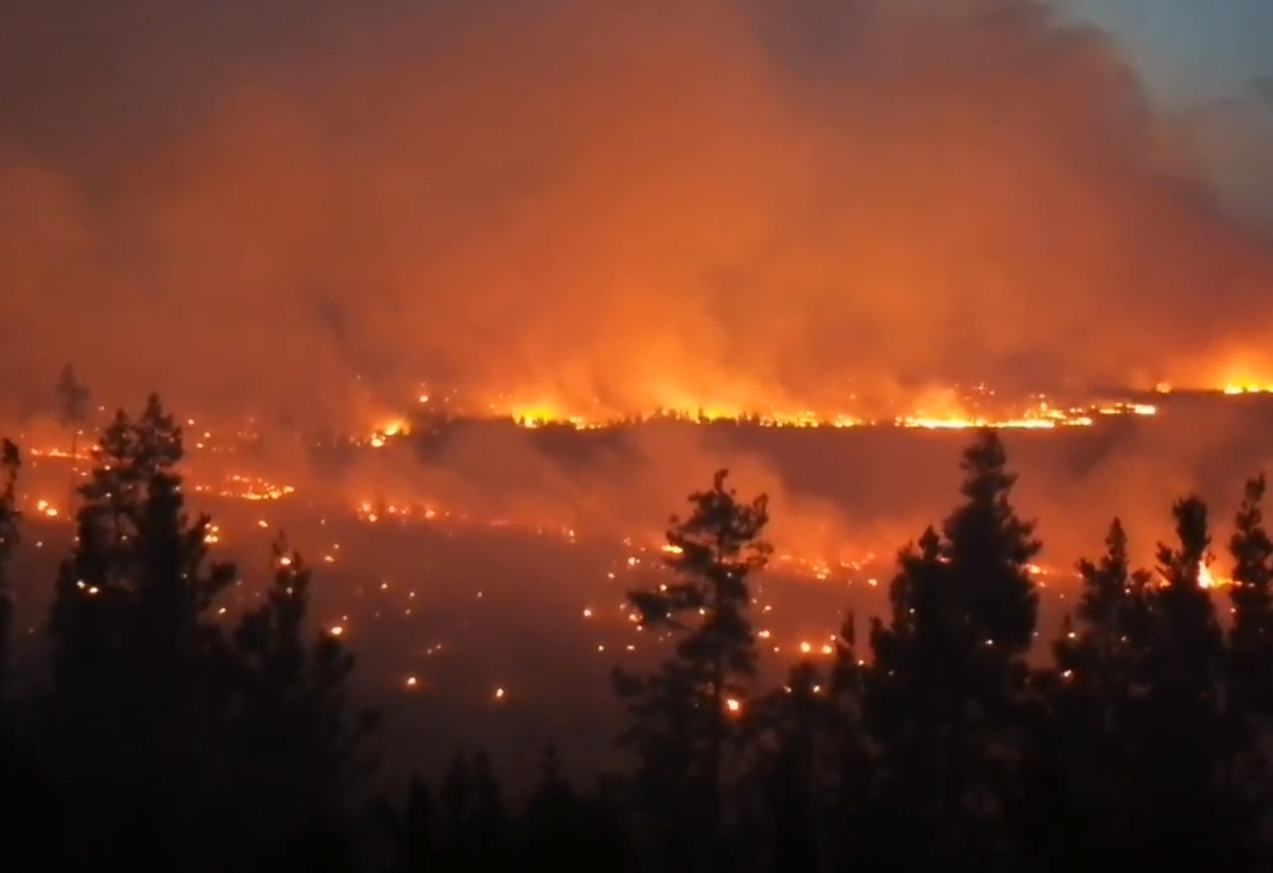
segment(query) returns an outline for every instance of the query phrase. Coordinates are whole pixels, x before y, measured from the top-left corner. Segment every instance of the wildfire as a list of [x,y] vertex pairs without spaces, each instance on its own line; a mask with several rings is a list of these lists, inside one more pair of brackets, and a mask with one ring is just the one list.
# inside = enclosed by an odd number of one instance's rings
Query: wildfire
[[1273,394],[1273,385],[1239,384],[1227,384],[1222,390],[1227,395],[1233,396],[1247,394]]
[[209,493],[221,497],[257,502],[262,501],[276,501],[295,494],[295,487],[288,485],[279,485],[258,477],[234,474],[227,477],[220,486],[201,484],[194,485],[192,490],[199,493]]
[[937,430],[965,430],[986,427],[1010,430],[1050,430],[1059,428],[1092,426],[1097,418],[1120,416],[1154,416],[1157,412],[1155,405],[1140,403],[1122,403],[1063,408],[1041,401],[1017,410],[1004,409],[996,413],[975,413],[956,408],[930,413],[923,411],[889,418],[867,417],[844,412],[787,411],[735,412],[709,406],[692,411],[684,409],[663,409],[626,415],[598,413],[590,415],[562,411],[549,406],[524,407],[514,406],[500,411],[492,406],[492,411],[524,428],[563,427],[586,430],[664,422],[704,425],[749,425],[770,428],[789,428],[794,429],[880,427]]
[[[997,398],[993,391],[979,389],[964,395],[944,389],[924,397],[925,410],[889,419],[869,419],[848,414],[806,410],[745,413],[725,404],[706,404],[694,411],[663,409],[620,417],[597,411],[585,416],[545,403],[519,403],[505,398],[485,416],[507,416],[503,421],[529,428],[553,426],[581,429],[663,422],[711,425],[734,424],[778,428],[849,428],[873,425],[908,429],[959,430],[984,426],[1024,430],[1047,430],[1088,427],[1104,417],[1155,416],[1159,406],[1129,401],[1068,405],[1036,396],[1028,403],[1014,405]],[[376,499],[359,501],[345,510],[365,523],[432,523],[514,530],[576,542],[576,532],[569,523],[530,518],[515,519],[484,517],[465,508],[418,501],[405,502]],[[204,495],[250,502],[276,502],[296,497],[296,488],[261,476],[240,472],[225,474],[224,460],[207,467],[197,460],[189,469],[188,490]],[[874,554],[866,552],[823,556],[778,553],[770,559],[775,569],[812,580],[829,581],[861,577],[868,568],[883,566]],[[426,419],[385,418],[370,430],[371,436],[354,442],[366,448],[381,448],[393,439],[411,435]],[[53,521],[69,521],[69,493],[50,501],[49,489],[40,495],[24,494],[23,507],[34,516]],[[238,454],[239,429],[228,429],[223,439],[205,431],[196,449],[222,457]],[[630,548],[629,566],[662,563],[656,537],[637,537],[644,546],[625,541]],[[47,444],[27,451],[35,465],[70,466],[71,454],[61,447]],[[1273,393],[1273,388],[1254,383],[1236,383],[1211,391],[1218,398],[1228,395]],[[1203,566],[1199,570],[1199,583],[1207,589],[1224,588],[1232,583]],[[444,402],[422,394],[418,399],[428,415],[444,421],[431,404]],[[214,527],[206,533],[210,544],[221,541],[221,529]],[[445,397],[446,410],[461,409],[460,405]],[[1159,385],[1162,394],[1171,394],[1171,386]],[[662,546],[663,556],[675,552],[672,547]],[[874,577],[862,583],[877,588]],[[85,476],[83,461],[77,475]]]
[[1199,565],[1198,574],[1198,583],[1200,588],[1207,589],[1217,589],[1230,587],[1233,584],[1232,579],[1225,577],[1218,577],[1213,574],[1209,566],[1204,562]]
[[391,438],[409,435],[411,431],[409,423],[401,419],[396,419],[385,422],[374,428],[371,434],[366,440],[367,444],[374,448],[382,448]]

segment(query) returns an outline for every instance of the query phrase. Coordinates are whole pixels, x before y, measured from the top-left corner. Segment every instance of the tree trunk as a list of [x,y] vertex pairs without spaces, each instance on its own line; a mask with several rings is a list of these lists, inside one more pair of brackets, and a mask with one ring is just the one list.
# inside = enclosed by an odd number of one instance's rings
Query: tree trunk
[[71,435],[70,458],[70,478],[69,497],[67,507],[67,516],[71,517],[74,512],[78,481],[78,429],[73,426]]

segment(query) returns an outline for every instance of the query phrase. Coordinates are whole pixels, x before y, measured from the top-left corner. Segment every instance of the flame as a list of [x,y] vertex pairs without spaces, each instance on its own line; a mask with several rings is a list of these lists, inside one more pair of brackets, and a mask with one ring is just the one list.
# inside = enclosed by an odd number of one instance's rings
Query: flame
[[374,448],[382,448],[390,439],[401,436],[408,436],[411,432],[410,424],[404,419],[393,419],[379,423],[373,428],[370,435],[366,439],[367,444]]
[[877,426],[935,430],[965,430],[986,427],[1014,430],[1048,430],[1067,427],[1091,427],[1098,417],[1131,416],[1154,416],[1158,409],[1151,404],[1123,402],[1086,407],[1065,408],[1041,401],[1024,408],[1002,410],[996,413],[974,413],[950,404],[940,411],[928,412],[921,409],[912,414],[891,417],[873,418],[845,411],[780,410],[742,411],[708,403],[693,410],[686,408],[664,408],[627,414],[596,412],[589,414],[565,411],[565,407],[546,405],[513,405],[503,408],[491,406],[492,413],[523,428],[566,427],[582,430],[646,424],[662,421],[704,425],[721,424],[746,424],[770,428],[849,428]]
[[1209,590],[1214,589],[1221,589],[1230,587],[1233,583],[1231,578],[1219,576],[1215,576],[1210,568],[1205,561],[1199,564],[1198,577],[1198,581],[1199,587]]
[[[508,400],[508,419],[528,428],[553,424],[579,428],[663,421],[697,424],[734,423],[773,427],[853,427],[874,424],[903,428],[958,430],[982,426],[1039,430],[1089,426],[1104,416],[1155,416],[1159,410],[1155,405],[1128,401],[1070,406],[1039,397],[1012,412],[1010,403],[998,403],[992,391],[981,391],[974,397],[1004,412],[995,414],[967,412],[973,401],[961,402],[954,391],[932,392],[922,399],[922,408],[914,415],[874,422],[846,413],[802,411],[747,414],[725,404],[706,404],[692,412],[663,409],[622,418],[608,417],[598,411],[592,419],[546,403],[520,405]],[[220,432],[205,431],[187,469],[186,489],[199,494],[250,502],[276,502],[297,498],[297,489],[262,475],[239,472],[225,474],[225,466],[244,460],[236,454],[246,431],[230,428]],[[403,524],[432,523],[511,529],[576,542],[576,531],[568,525],[539,518],[494,518],[471,514],[467,510],[424,500],[406,502],[379,499],[358,501],[345,510],[364,523],[394,522]],[[878,558],[868,550],[830,555],[776,554],[770,559],[775,567],[812,580],[830,580],[878,566]],[[73,517],[68,494],[52,501],[46,494],[21,494],[23,509],[38,518],[65,523]],[[629,560],[629,566],[661,563],[658,557],[677,554],[675,546],[658,544],[655,531],[645,531]],[[413,432],[412,419],[386,417],[371,431],[376,440],[354,440],[355,445],[374,447]],[[26,449],[35,464],[73,465],[70,453],[54,444]],[[1209,589],[1227,587],[1232,580],[1215,576],[1208,566],[1199,566],[1199,585]],[[1234,385],[1224,388],[1225,395],[1268,391],[1256,385]],[[222,528],[210,526],[205,535],[208,544],[223,542]],[[256,525],[265,530],[273,523],[263,518]],[[77,475],[84,477],[87,464],[81,461]],[[438,402],[453,408],[451,395]],[[321,560],[331,564],[336,558],[328,553]],[[1166,394],[1173,389],[1164,383],[1158,389]],[[865,584],[874,588],[879,582],[870,578]],[[1032,573],[1043,575],[1043,568],[1032,568]]]
[[[430,523],[486,527],[495,530],[514,530],[556,538],[569,545],[578,541],[575,529],[567,525],[549,523],[542,520],[483,517],[433,503],[405,503],[365,500],[350,507],[354,518],[369,524],[391,521],[401,524]],[[836,557],[781,553],[771,556],[770,563],[774,569],[813,581],[827,581],[833,578],[854,578],[870,568],[880,566],[881,558],[873,552],[866,550],[855,554],[842,554]],[[199,479],[201,471],[197,463],[191,466],[192,491],[249,502],[278,501],[294,497],[297,490],[290,486],[274,484],[262,478],[241,474],[227,475],[219,486]],[[652,530],[646,537],[629,538],[623,542],[632,549],[626,560],[626,567],[657,566],[663,562],[659,559],[683,553],[679,547],[667,543],[656,544]],[[66,522],[71,514],[61,511],[48,499],[27,499],[22,502],[39,516],[53,522]],[[1198,583],[1204,589],[1222,589],[1234,584],[1230,578],[1216,575],[1204,561],[1198,567]],[[802,654],[830,654],[832,647],[804,641],[797,646]],[[208,545],[223,542],[222,527],[212,523],[204,534]],[[963,422],[936,420],[913,423],[907,426],[959,427]],[[32,457],[65,460],[68,455],[52,450],[31,451]],[[1053,575],[1050,569],[1032,565],[1029,569],[1043,587],[1047,584],[1042,578]],[[328,628],[337,637],[346,631],[343,623]],[[860,580],[869,587],[877,587],[879,583],[874,577]],[[260,529],[268,529],[271,523],[262,518],[255,523]],[[1153,414],[1128,407],[1122,414]],[[592,618],[593,610],[585,607],[582,614],[585,619]],[[330,553],[322,558],[326,564],[336,559]]]
[[1266,394],[1273,393],[1273,385],[1268,385],[1244,383],[1231,383],[1224,386],[1222,390],[1226,395],[1261,394]]
[[1218,392],[1230,396],[1253,394],[1273,394],[1273,359],[1260,349],[1229,349],[1217,358],[1210,358],[1193,367],[1187,378],[1160,382],[1155,387],[1156,393],[1169,394],[1178,389],[1205,392]]
[[[843,395],[843,402],[830,405],[792,403],[752,391],[724,391],[718,396],[699,395],[670,386],[653,394],[660,402],[641,408],[619,408],[597,399],[573,401],[550,390],[499,393],[466,400],[456,392],[417,395],[416,411],[443,419],[501,419],[525,428],[563,427],[584,430],[662,422],[701,424],[745,424],[754,426],[790,428],[843,428],[877,426],[939,430],[959,430],[986,427],[1033,430],[1091,426],[1100,417],[1132,415],[1153,416],[1157,411],[1154,405],[1124,401],[1103,404],[1062,402],[1039,394],[1018,401],[1006,400],[985,384],[962,388],[946,386],[930,387],[910,395],[868,399],[853,393]],[[394,436],[410,434],[412,428],[405,419],[377,423],[362,442],[380,448]]]

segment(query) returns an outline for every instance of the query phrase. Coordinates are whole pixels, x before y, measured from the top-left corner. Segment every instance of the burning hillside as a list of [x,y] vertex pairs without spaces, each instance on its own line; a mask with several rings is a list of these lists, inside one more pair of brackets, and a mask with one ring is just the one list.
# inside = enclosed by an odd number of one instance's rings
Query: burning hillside
[[[704,469],[726,465],[774,496],[780,548],[775,560],[797,577],[826,580],[856,573],[886,574],[891,552],[944,510],[953,454],[976,424],[990,424],[1006,431],[1024,470],[1025,506],[1048,520],[1051,541],[1061,546],[1045,563],[1056,573],[1089,546],[1110,514],[1155,523],[1157,509],[1177,494],[1200,486],[1221,500],[1230,498],[1235,480],[1270,460],[1264,454],[1227,449],[1218,475],[1196,464],[1214,464],[1212,446],[1190,447],[1198,435],[1255,432],[1273,408],[1260,394],[1219,390],[1202,394],[1158,392],[1152,405],[1139,398],[1077,400],[1067,407],[1031,397],[1035,412],[1017,417],[907,418],[883,421],[663,412],[622,418],[574,419],[549,412],[481,416],[421,398],[409,413],[343,439],[310,441],[295,432],[254,423],[222,428],[193,417],[185,421],[190,492],[212,506],[260,504],[266,526],[306,524],[321,518],[357,519],[364,523],[524,532],[569,542],[578,537],[656,547],[665,510]],[[47,423],[15,433],[27,456],[23,501],[28,514],[65,520],[72,482],[92,464],[83,436],[73,464],[68,431]],[[1012,411],[1013,403],[988,391],[972,395],[964,408]],[[238,520],[222,528],[222,537],[243,524]],[[1077,511],[1096,502],[1100,512]]]

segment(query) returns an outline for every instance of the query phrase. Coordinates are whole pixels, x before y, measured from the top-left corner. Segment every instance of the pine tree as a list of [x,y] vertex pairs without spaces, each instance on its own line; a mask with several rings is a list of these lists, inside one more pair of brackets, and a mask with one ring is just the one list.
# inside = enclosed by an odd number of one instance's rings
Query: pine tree
[[443,868],[440,862],[438,811],[432,792],[427,782],[417,774],[413,774],[408,783],[405,802],[401,811],[393,805],[382,800],[376,804],[374,810],[379,830],[387,844],[388,859],[382,869],[386,873],[439,873]]
[[1016,476],[1007,470],[1005,450],[997,433],[987,430],[963,453],[963,503],[948,517],[940,534],[931,528],[899,555],[899,571],[890,588],[890,623],[875,622],[870,640],[875,659],[867,683],[868,718],[873,739],[881,747],[889,812],[917,834],[931,835],[928,845],[917,839],[905,848],[915,853],[908,861],[990,865],[1003,849],[999,821],[1002,815],[1004,772],[1018,741],[1018,723],[1029,674],[1024,658],[1033,641],[1038,599],[1028,568],[1042,547],[1033,535],[1034,525],[1017,516],[1010,499]]
[[17,504],[16,485],[21,462],[17,446],[8,439],[0,440],[0,731],[9,724],[8,710],[13,690],[13,645],[15,598],[10,567],[13,553],[19,543],[21,514]]
[[94,450],[96,468],[82,488],[75,548],[60,570],[50,622],[52,669],[46,745],[74,807],[68,811],[75,836],[66,846],[88,858],[120,851],[134,858],[142,845],[165,863],[189,866],[199,841],[189,833],[210,782],[227,687],[225,641],[210,613],[214,602],[236,576],[232,566],[207,563],[208,517],[191,520],[185,510],[179,466],[183,456],[181,431],[154,395],[136,421],[120,411]]
[[1223,639],[1209,592],[1203,586],[1201,572],[1212,560],[1208,508],[1200,498],[1191,495],[1176,502],[1172,511],[1176,523],[1177,545],[1160,543],[1158,549],[1158,571],[1162,580],[1151,601],[1153,623],[1151,631],[1153,683],[1156,696],[1200,715],[1213,712],[1219,704],[1219,671],[1223,649]]
[[437,805],[440,838],[439,869],[454,870],[500,869],[511,862],[510,825],[502,789],[494,773],[489,757],[482,752],[469,757],[457,755],[444,775],[439,788]]
[[1127,814],[1139,801],[1138,771],[1128,763],[1135,754],[1135,712],[1143,686],[1149,641],[1152,576],[1148,571],[1131,569],[1127,536],[1119,519],[1113,520],[1105,541],[1106,551],[1099,561],[1081,560],[1077,566],[1083,585],[1075,615],[1066,617],[1060,638],[1052,645],[1057,669],[1048,688],[1050,723],[1038,725],[1036,752],[1051,756],[1046,762],[1050,784],[1031,783],[1022,805],[1040,813],[1032,824],[1048,858],[1064,857],[1077,866],[1118,858],[1129,863]]
[[21,515],[15,491],[21,462],[18,448],[6,438],[0,441],[0,809],[5,810],[0,832],[3,836],[4,862],[19,869],[24,862],[47,850],[47,836],[56,822],[53,802],[37,755],[31,746],[25,721],[25,700],[17,694],[17,678],[14,662],[14,596],[11,562],[20,538]]
[[1251,821],[1231,782],[1239,734],[1225,707],[1222,682],[1226,651],[1210,594],[1203,585],[1200,571],[1211,562],[1208,508],[1199,497],[1190,496],[1177,501],[1172,509],[1176,530],[1176,543],[1158,545],[1158,571],[1162,580],[1150,597],[1150,631],[1143,661],[1145,668],[1137,721],[1128,729],[1136,754],[1141,798],[1127,817],[1162,829],[1168,836],[1153,847],[1162,854],[1158,861],[1181,869],[1234,861],[1249,847]]
[[241,739],[239,789],[245,796],[238,813],[246,816],[248,829],[262,845],[274,839],[286,841],[318,822],[330,827],[344,818],[350,791],[371,771],[373,762],[365,753],[365,742],[376,723],[375,713],[351,707],[347,685],[355,660],[334,633],[322,628],[311,642],[307,617],[312,577],[310,570],[280,535],[272,556],[274,580],[263,605],[243,615],[233,633]]
[[1139,659],[1148,641],[1148,600],[1152,578],[1148,571],[1131,569],[1128,554],[1128,539],[1120,521],[1114,519],[1105,540],[1106,552],[1099,561],[1081,560],[1077,565],[1083,587],[1075,615],[1066,617],[1061,637],[1053,646],[1056,663],[1069,697],[1084,707],[1083,718],[1091,720],[1093,728],[1114,729],[1119,717],[1118,707],[1126,701],[1138,679],[1140,671]]
[[630,726],[622,740],[639,758],[638,782],[652,808],[675,823],[676,834],[669,834],[665,851],[690,863],[712,866],[722,862],[724,813],[722,800],[729,748],[756,665],[755,639],[748,615],[751,599],[749,576],[766,565],[771,547],[761,538],[768,522],[767,500],[764,495],[745,503],[726,485],[727,471],[719,471],[710,489],[689,496],[693,512],[685,519],[673,517],[667,538],[670,553],[665,561],[677,580],[653,590],[629,592],[629,600],[639,611],[643,628],[668,628],[677,640],[673,654],[650,676],[633,676],[615,670],[615,689],[629,704]]
[[580,792],[563,776],[561,760],[552,746],[546,749],[541,763],[539,779],[528,799],[520,829],[520,858],[528,868],[547,870],[588,869],[621,871],[631,869],[630,858],[616,812],[598,792]]
[[[841,625],[828,684],[832,717],[835,793],[827,806],[840,828],[827,842],[832,868],[841,869],[856,859],[878,858],[882,866],[888,860],[876,854],[882,845],[874,831],[873,810],[878,781],[876,750],[871,741],[865,715],[866,683],[870,667],[862,657],[857,640],[856,616],[850,611]],[[886,854],[893,848],[891,841],[883,848]]]
[[747,831],[761,838],[760,868],[777,871],[838,869],[851,861],[871,867],[873,842],[867,833],[866,815],[873,778],[870,752],[862,726],[862,679],[864,667],[856,651],[854,620],[851,613],[841,627],[834,660],[826,670],[807,660],[791,668],[785,685],[761,698],[748,709],[746,724],[751,740],[750,786],[758,807],[749,811],[756,821]]
[[761,869],[782,870],[818,870],[829,858],[827,843],[830,799],[833,791],[836,761],[832,744],[837,736],[834,727],[835,714],[825,676],[812,662],[803,662],[791,668],[785,686],[758,700],[749,710],[748,719],[758,738],[752,777],[760,807],[756,812],[756,826],[748,830],[762,837]]
[[1273,809],[1273,777],[1267,765],[1267,742],[1273,727],[1273,542],[1265,525],[1262,507],[1267,483],[1261,474],[1246,482],[1243,499],[1235,518],[1235,529],[1229,541],[1229,550],[1234,562],[1229,593],[1232,609],[1232,623],[1228,632],[1227,687],[1227,705],[1231,727],[1234,732],[1234,792],[1250,809]]
[[1229,634],[1230,649],[1229,674],[1230,705],[1238,712],[1262,721],[1273,719],[1273,542],[1265,526],[1262,507],[1266,486],[1263,475],[1246,482],[1244,498],[1235,520],[1235,531],[1230,540],[1229,549],[1234,561],[1232,584],[1229,589],[1233,618]]

